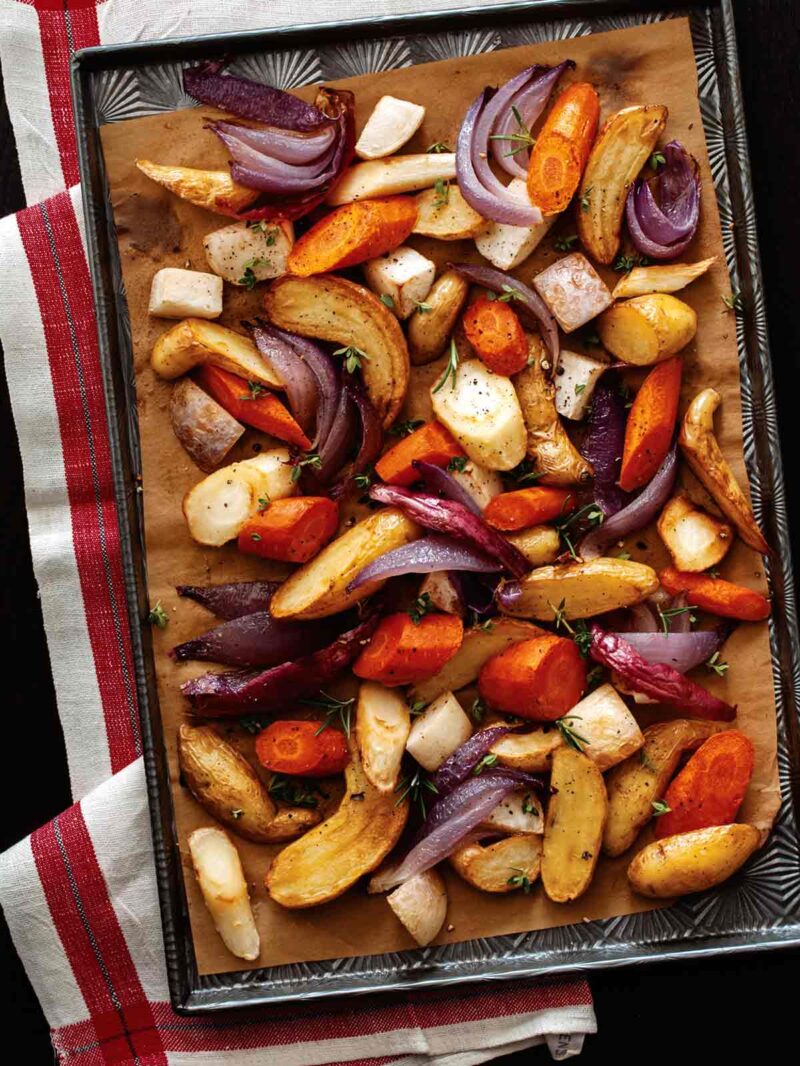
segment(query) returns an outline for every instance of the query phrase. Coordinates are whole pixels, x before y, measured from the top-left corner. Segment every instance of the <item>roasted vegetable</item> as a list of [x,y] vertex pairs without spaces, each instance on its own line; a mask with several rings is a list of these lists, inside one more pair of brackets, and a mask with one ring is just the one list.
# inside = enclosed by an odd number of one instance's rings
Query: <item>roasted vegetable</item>
[[349,763],[349,753],[344,734],[337,729],[329,727],[325,722],[289,719],[273,721],[257,735],[255,746],[256,754],[261,765],[273,773],[298,776],[327,777],[341,773]]
[[178,166],[160,165],[147,160],[136,160],[136,166],[144,174],[182,199],[201,207],[224,214],[231,214],[245,209],[255,202],[260,191],[248,188],[234,181],[228,170],[204,170]]
[[673,293],[680,290],[705,273],[717,261],[715,256],[693,264],[673,263],[662,265],[635,267],[620,278],[612,293],[614,300],[657,293]]
[[462,878],[475,888],[491,893],[507,893],[519,888],[528,889],[538,878],[541,864],[542,838],[538,835],[529,834],[512,836],[485,846],[475,843],[465,845],[450,856],[449,862]]
[[423,304],[433,284],[436,268],[435,263],[410,246],[395,246],[387,252],[364,263],[363,268],[364,277],[369,287],[379,298],[400,320],[405,320]]
[[[229,666],[249,668],[274,666],[323,647],[335,638],[336,630],[328,621],[308,623],[301,627],[273,619],[268,610],[263,609],[235,617],[212,629],[173,648],[170,654],[178,662],[190,660],[214,662]],[[264,600],[264,609],[268,604],[268,598]]]
[[487,223],[465,200],[456,184],[450,183],[444,187],[443,193],[436,188],[430,188],[416,197],[417,219],[412,232],[424,236],[446,241],[465,239],[473,237],[484,229]]
[[611,293],[592,265],[582,253],[575,252],[554,262],[533,278],[533,286],[542,298],[564,332],[572,332],[589,322],[606,309],[612,302]]
[[291,499],[271,500],[266,508],[250,518],[239,532],[237,544],[239,551],[267,559],[301,564],[313,559],[335,534],[339,523],[338,507],[335,501],[321,496],[305,496]]
[[603,684],[572,706],[565,718],[572,741],[586,755],[591,758],[602,772],[622,761],[641,748],[644,743],[644,738],[638,724],[625,703],[611,684]]
[[398,919],[420,947],[424,947],[434,939],[444,923],[448,903],[446,889],[443,879],[436,869],[429,869],[404,882],[386,897],[387,902]]
[[554,562],[560,551],[560,540],[558,532],[553,526],[545,525],[538,525],[508,536],[509,542],[521,552],[532,567],[540,567]]
[[265,296],[265,307],[270,320],[283,329],[333,342],[360,352],[361,370],[367,393],[385,428],[395,420],[405,398],[409,374],[409,358],[404,337],[397,319],[368,289],[339,277],[327,276],[303,278],[286,277],[273,283]]
[[170,419],[176,436],[196,465],[205,472],[211,472],[219,465],[244,432],[244,427],[213,399],[187,378],[174,385],[170,400]]
[[424,302],[408,320],[407,334],[411,363],[415,365],[426,364],[438,358],[445,349],[459,314],[466,300],[469,287],[468,282],[456,271],[448,270],[435,281]]
[[261,356],[255,346],[249,338],[217,323],[195,318],[188,318],[169,329],[158,338],[152,350],[151,363],[153,369],[161,378],[172,379],[187,373],[196,366],[209,362],[243,378],[273,389],[283,389],[282,383]]
[[416,205],[410,197],[390,197],[379,200],[372,200],[345,205],[324,216],[299,238],[288,258],[288,272],[303,277],[351,267],[383,255],[400,245],[410,233],[416,218]]
[[571,84],[557,97],[544,122],[530,154],[527,181],[527,187],[531,202],[546,215],[560,213],[568,207],[578,185],[597,131],[600,109],[599,97],[593,85],[584,82]]
[[594,142],[577,196],[579,207],[577,214],[578,232],[582,243],[592,257],[600,263],[611,264],[619,248],[622,218],[629,189],[647,160],[666,124],[668,112],[666,107],[659,105],[640,105],[623,109],[607,119]]
[[568,490],[549,487],[532,486],[500,494],[489,503],[484,512],[484,517],[488,524],[504,532],[513,532],[553,520],[575,511],[576,495]]
[[255,283],[282,276],[287,270],[287,262],[294,243],[294,229],[291,222],[262,223],[255,226],[241,221],[211,232],[204,237],[203,244],[207,261],[212,271],[226,281],[233,285],[250,287]]
[[149,314],[157,317],[182,319],[188,316],[204,319],[215,319],[221,315],[223,307],[223,282],[217,275],[188,269],[167,267],[158,270],[152,279],[148,309]]
[[414,718],[406,743],[406,749],[423,768],[430,772],[436,771],[472,734],[472,724],[460,704],[451,691],[445,691],[434,698],[422,712]]
[[356,164],[347,170],[326,199],[330,206],[344,204],[358,200],[368,200],[433,187],[437,181],[447,182],[456,177],[455,153],[426,153],[402,155],[387,159],[374,160]]
[[398,800],[394,794],[381,792],[373,785],[365,773],[353,738],[351,742],[351,761],[345,772],[346,791],[340,806],[332,816],[279,853],[268,870],[265,880],[267,891],[272,899],[286,908],[303,908],[317,905],[337,898],[361,877],[375,869],[396,844],[407,820],[409,805],[407,800]]
[[607,797],[602,775],[595,763],[572,747],[564,746],[555,751],[552,759],[551,794],[546,815],[541,870],[542,882],[547,896],[555,902],[567,902],[580,896],[589,887],[598,858],[607,814]]
[[279,586],[280,582],[255,581],[251,582],[235,582],[204,586],[182,585],[175,586],[179,596],[193,600],[218,617],[229,620],[235,619],[258,612],[266,611],[272,596]]
[[255,961],[260,953],[260,938],[254,920],[240,858],[235,847],[225,832],[212,826],[195,830],[189,837],[188,846],[196,878],[213,923],[225,945],[232,954],[248,961]]
[[200,385],[232,416],[239,421],[306,451],[311,450],[311,442],[289,411],[273,392],[262,390],[254,383],[249,382],[240,376],[207,362],[197,370],[197,379]]
[[476,832],[487,830],[490,834],[499,833],[514,835],[536,834],[540,836],[544,830],[544,819],[543,808],[536,792],[522,788],[505,796],[485,819],[480,823]]
[[659,364],[650,371],[636,394],[626,423],[624,445],[618,485],[625,492],[632,492],[649,484],[661,467],[673,444],[674,432],[678,411],[682,372],[682,360],[677,357]]
[[672,295],[657,293],[616,303],[601,315],[597,322],[597,330],[604,347],[622,361],[637,366],[646,366],[667,359],[681,350],[694,338],[697,327],[697,315],[693,308]]
[[420,472],[415,464],[422,462],[446,467],[451,458],[462,456],[463,452],[449,431],[438,422],[434,421],[422,425],[385,452],[375,465],[375,471],[382,480],[390,484],[409,486],[420,479]]
[[715,566],[725,557],[733,541],[733,532],[730,526],[694,505],[684,494],[680,493],[669,501],[660,515],[657,525],[659,534],[667,547],[678,570],[688,572],[699,572]]
[[455,655],[460,646],[463,634],[463,625],[460,617],[442,613],[426,614],[422,617],[414,617],[412,612],[399,612],[382,618],[373,636],[353,666],[353,671],[358,677],[394,687],[416,683],[438,673],[447,661]]
[[495,742],[490,750],[491,754],[496,755],[500,764],[511,768],[534,773],[549,772],[554,751],[564,743],[560,730],[556,728],[535,729],[528,733],[510,734]]
[[424,120],[426,108],[415,103],[384,94],[378,101],[366,122],[355,146],[356,155],[363,160],[382,158],[394,154],[412,137]]
[[666,898],[704,891],[726,880],[740,868],[759,846],[760,832],[754,827],[743,823],[700,829],[665,838],[647,845],[633,860],[628,868],[628,878],[633,889],[640,894],[654,898]]
[[364,772],[373,785],[381,792],[393,792],[396,787],[403,755],[411,726],[410,712],[406,701],[395,692],[377,683],[366,681],[360,685],[357,708],[356,734]]
[[559,616],[568,620],[591,617],[617,608],[632,606],[657,590],[659,581],[655,571],[647,565],[614,557],[602,557],[585,562],[577,562],[537,568],[521,580],[504,582],[498,593],[498,604],[504,613],[514,616],[552,622]]
[[551,634],[546,634],[515,643],[489,659],[481,669],[479,677],[479,690],[481,698],[492,707],[499,711],[538,721],[550,721],[561,717],[576,704],[585,688],[586,680],[585,662],[574,641]]
[[715,436],[713,422],[714,414],[721,401],[719,393],[711,387],[701,391],[694,399],[685,414],[679,438],[679,444],[691,470],[704,486],[727,518],[732,522],[743,541],[756,551],[765,554],[769,553],[769,547],[755,520],[751,506],[720,449]]
[[688,603],[722,617],[754,622],[761,621],[769,617],[771,609],[769,600],[756,591],[719,578],[715,578],[705,574],[683,573],[670,567],[660,572],[659,577],[662,585],[673,597],[685,592]]

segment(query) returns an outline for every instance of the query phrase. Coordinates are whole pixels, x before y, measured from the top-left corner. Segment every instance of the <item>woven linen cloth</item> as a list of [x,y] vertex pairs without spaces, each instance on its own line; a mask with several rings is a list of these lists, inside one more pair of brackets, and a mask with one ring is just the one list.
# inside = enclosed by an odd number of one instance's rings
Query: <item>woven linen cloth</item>
[[[573,1056],[596,1026],[589,987],[583,980],[494,982],[396,997],[364,997],[187,1018],[174,1013],[169,1003],[143,770],[135,684],[92,289],[86,256],[69,82],[69,57],[80,48],[123,41],[297,24],[298,5],[291,0],[192,1],[190,11],[171,8],[159,0],[0,0],[0,58],[28,208],[0,222],[0,334],[23,464],[30,536],[75,805],[0,857],[0,901],[20,956],[50,1025],[59,1061],[80,1066],[111,1063],[247,1066],[280,1056],[285,1066],[342,1062],[468,1065],[547,1041],[554,1058]],[[334,12],[341,19],[460,7],[458,0],[349,0]],[[307,0],[301,5],[304,23],[331,18],[329,4]]]

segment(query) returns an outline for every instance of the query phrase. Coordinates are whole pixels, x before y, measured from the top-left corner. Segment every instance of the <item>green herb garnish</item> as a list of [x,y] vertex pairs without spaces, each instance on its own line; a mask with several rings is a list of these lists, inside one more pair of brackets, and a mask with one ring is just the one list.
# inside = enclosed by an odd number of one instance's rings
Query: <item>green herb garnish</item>
[[407,611],[412,621],[415,625],[419,625],[424,617],[435,610],[434,604],[431,601],[430,593],[423,593],[415,599]]
[[555,242],[555,249],[561,251],[571,251],[573,247],[578,240],[578,235],[576,234],[558,238]]
[[399,795],[394,806],[399,806],[407,797],[411,804],[419,806],[423,819],[426,815],[425,790],[438,795],[438,790],[435,785],[419,768],[411,775],[404,775],[398,783],[394,791]]
[[652,801],[651,805],[654,817],[659,817],[665,814],[670,813],[672,809],[663,801]]
[[521,890],[526,894],[530,893],[532,885],[528,877],[521,868],[510,867],[513,875],[507,879],[507,884]]
[[291,481],[296,482],[300,479],[303,467],[309,467],[313,469],[320,469],[322,465],[322,460],[317,452],[312,451],[303,454],[303,458],[297,457],[292,463]]
[[480,776],[484,770],[493,766],[498,761],[498,756],[494,754],[485,754],[473,768],[472,774],[476,776]]
[[590,205],[590,198],[593,190],[593,186],[589,186],[580,198],[580,205],[583,212],[588,212]]
[[316,808],[318,804],[318,795],[327,798],[327,794],[321,790],[315,782],[296,777],[279,774],[274,774],[267,788],[271,796],[289,805],[311,809]]
[[705,664],[707,668],[716,674],[721,677],[725,676],[729,668],[729,663],[720,659],[719,653],[717,650]]
[[450,351],[446,368],[442,377],[437,384],[432,390],[432,394],[436,394],[444,388],[450,378],[451,380],[451,389],[455,387],[457,371],[459,364],[459,358],[458,353],[454,339],[451,339]]
[[469,460],[467,456],[457,456],[450,459],[447,466],[447,470],[450,472],[462,472],[464,471]]
[[394,424],[387,432],[389,436],[406,437],[412,433],[424,424],[424,420],[420,419],[410,420]]
[[584,746],[588,744],[588,740],[575,731],[569,722],[582,720],[581,716],[568,715],[560,718],[555,721],[564,742],[578,751],[582,752]]
[[516,106],[512,106],[511,110],[517,122],[518,132],[507,134],[491,135],[489,140],[503,140],[508,141],[511,146],[511,150],[504,154],[511,157],[521,151],[528,150],[534,145],[535,141]]
[[363,361],[369,361],[369,356],[361,349],[352,345],[333,351],[334,356],[342,355],[346,371],[351,374],[354,374],[356,370],[360,369]]
[[163,630],[168,624],[169,620],[167,614],[163,608],[160,600],[158,600],[153,608],[152,607],[147,616],[147,622]]
[[351,729],[351,717],[353,706],[355,702],[355,697],[343,700],[321,691],[317,699],[303,699],[299,701],[301,704],[323,710],[325,714],[325,718],[316,732],[315,736],[320,734],[327,728],[331,727],[334,721],[338,720],[343,732],[349,738]]
[[386,293],[382,293],[379,297],[381,303],[385,305],[388,309],[394,309],[394,300],[390,294]]
[[689,612],[689,621],[692,623],[696,622],[696,617],[690,613],[693,609],[691,606],[677,607],[669,608],[665,610],[658,606],[658,614],[661,620],[662,628],[665,635],[668,635],[670,631],[670,619]]
[[453,150],[444,142],[438,141],[430,145],[425,149],[426,153],[432,153],[436,154],[441,153],[449,153]]

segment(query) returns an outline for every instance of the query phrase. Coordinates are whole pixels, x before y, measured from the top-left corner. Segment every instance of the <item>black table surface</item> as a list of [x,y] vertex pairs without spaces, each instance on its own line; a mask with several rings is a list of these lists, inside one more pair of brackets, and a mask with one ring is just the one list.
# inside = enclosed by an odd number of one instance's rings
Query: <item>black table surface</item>
[[[800,105],[800,23],[797,0],[734,0],[770,329],[795,558],[800,558],[800,486],[791,449],[793,408],[800,379],[800,318],[798,314],[798,282],[800,145],[796,120]],[[760,1030],[764,1045],[782,1056],[772,1038],[781,1031],[790,1044],[799,951],[780,952],[609,970],[591,976],[600,1033],[587,1041],[582,1062],[631,1062],[655,1055],[657,1062],[675,1056],[689,1062],[704,1062],[710,1056],[742,1055],[744,1033]],[[70,805],[63,741],[57,716],[41,613],[29,550],[20,458],[4,375],[0,377],[0,516],[0,556],[4,580],[0,581],[0,632],[10,670],[2,716],[5,733],[0,834],[1,851]],[[15,1060],[33,1066],[54,1062],[45,1021],[4,925],[0,921],[0,1027],[6,1044],[18,1048]],[[0,92],[0,217],[23,206],[22,188],[4,98]],[[521,1064],[525,1052],[501,1061]],[[547,1061],[547,1052],[532,1052],[535,1061]],[[732,1005],[747,1014],[729,1016]]]

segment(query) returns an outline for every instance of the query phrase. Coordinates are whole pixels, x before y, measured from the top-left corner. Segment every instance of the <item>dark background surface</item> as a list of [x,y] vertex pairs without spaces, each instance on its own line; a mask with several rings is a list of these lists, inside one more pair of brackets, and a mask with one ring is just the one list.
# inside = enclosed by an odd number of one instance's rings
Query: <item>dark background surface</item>
[[[800,952],[794,951],[605,971],[591,976],[600,1032],[588,1040],[581,1062],[664,1061],[678,1056],[688,1063],[730,1056],[740,1061],[760,1030],[762,1054],[779,1062],[794,1043],[792,1027]],[[800,7],[797,0],[734,0],[780,421],[794,557],[800,557],[800,483],[794,463],[792,422],[800,372],[800,320],[798,316],[798,281],[800,145],[796,126],[800,101]],[[3,692],[4,769],[0,777],[0,850],[5,849],[69,805],[70,799],[63,742],[56,710],[40,608],[30,559],[20,460],[4,375],[0,375],[0,563],[0,634],[10,682]],[[6,1046],[18,1048],[13,1061],[32,1066],[54,1062],[44,1018],[11,943],[4,923],[0,920],[0,1027]],[[5,101],[0,90],[0,217],[21,208],[24,202]],[[497,1061],[521,1066],[522,1058],[549,1061],[546,1050]]]

